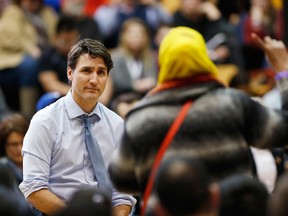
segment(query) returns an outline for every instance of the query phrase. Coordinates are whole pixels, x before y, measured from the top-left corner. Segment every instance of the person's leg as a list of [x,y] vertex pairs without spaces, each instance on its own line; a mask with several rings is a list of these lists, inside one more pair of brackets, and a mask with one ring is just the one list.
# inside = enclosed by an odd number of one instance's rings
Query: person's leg
[[20,111],[19,96],[19,77],[18,72],[16,68],[7,68],[9,69],[0,70],[0,86],[2,90],[4,98],[9,108],[10,109],[16,111]]
[[36,110],[36,105],[37,101],[39,98],[39,84],[38,80],[39,64],[38,60],[33,58],[29,56],[26,56],[21,64],[18,68],[19,72],[20,80],[19,78],[20,84],[20,90],[19,94],[20,104],[21,113],[25,116],[30,119],[34,114]]
[[8,107],[4,96],[2,90],[0,86],[0,118],[1,120],[2,116],[9,112],[9,107]]

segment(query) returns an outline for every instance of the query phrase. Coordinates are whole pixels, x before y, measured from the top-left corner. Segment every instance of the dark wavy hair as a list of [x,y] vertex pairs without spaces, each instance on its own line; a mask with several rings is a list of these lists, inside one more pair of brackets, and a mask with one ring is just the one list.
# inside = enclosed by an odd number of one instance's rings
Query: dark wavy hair
[[79,41],[72,47],[68,55],[67,60],[67,66],[71,68],[73,71],[76,67],[77,61],[81,55],[85,54],[89,54],[90,56],[94,58],[98,57],[103,58],[104,61],[109,73],[112,68],[113,68],[113,64],[111,56],[106,47],[99,41],[87,38]]

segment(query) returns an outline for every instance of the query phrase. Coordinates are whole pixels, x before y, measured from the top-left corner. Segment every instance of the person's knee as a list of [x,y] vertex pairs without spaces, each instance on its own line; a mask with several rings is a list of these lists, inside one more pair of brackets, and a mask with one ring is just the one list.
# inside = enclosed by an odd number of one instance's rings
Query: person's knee
[[38,85],[38,80],[39,64],[38,59],[28,56],[26,56],[19,67],[20,74],[19,72],[20,80],[20,85],[23,86],[34,86]]

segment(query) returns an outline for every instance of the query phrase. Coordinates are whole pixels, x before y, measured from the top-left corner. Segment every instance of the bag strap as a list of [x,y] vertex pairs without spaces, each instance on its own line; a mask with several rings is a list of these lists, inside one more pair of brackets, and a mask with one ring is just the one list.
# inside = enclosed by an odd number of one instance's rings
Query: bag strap
[[171,143],[171,142],[177,133],[185,118],[192,104],[192,100],[189,100],[184,104],[179,112],[177,117],[175,118],[166,135],[162,142],[160,147],[155,158],[146,187],[144,193],[143,197],[143,201],[141,209],[141,216],[144,216],[147,205],[148,200],[152,191],[154,185],[156,174],[160,165],[162,159],[167,149]]

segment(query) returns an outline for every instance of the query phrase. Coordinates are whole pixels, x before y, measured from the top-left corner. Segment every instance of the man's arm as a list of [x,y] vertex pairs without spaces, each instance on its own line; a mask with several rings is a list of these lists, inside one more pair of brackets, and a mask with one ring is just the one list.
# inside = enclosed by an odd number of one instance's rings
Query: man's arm
[[41,189],[30,194],[27,198],[28,202],[29,202],[36,208],[40,211],[48,215],[52,215],[56,212],[60,210],[66,206],[66,204],[58,197],[47,189]]
[[131,206],[127,205],[119,205],[114,207],[113,208],[113,216],[128,216],[131,212]]

